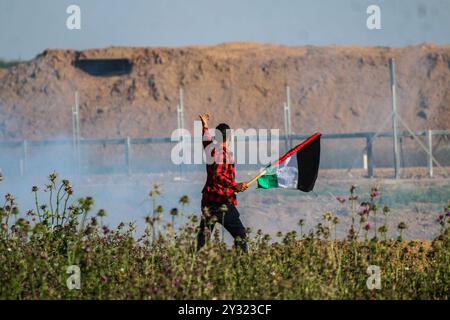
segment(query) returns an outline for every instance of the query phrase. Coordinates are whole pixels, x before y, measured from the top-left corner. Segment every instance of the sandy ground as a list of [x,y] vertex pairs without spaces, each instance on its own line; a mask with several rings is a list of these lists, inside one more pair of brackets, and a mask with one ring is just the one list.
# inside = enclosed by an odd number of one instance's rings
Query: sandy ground
[[[372,186],[377,186],[381,189],[380,206],[387,205],[391,207],[391,212],[387,217],[389,236],[394,237],[398,235],[396,228],[399,222],[407,222],[408,228],[403,235],[409,239],[432,239],[438,233],[437,217],[450,198],[450,180],[437,173],[437,177],[427,179],[425,171],[415,168],[402,171],[406,177],[399,180],[392,179],[393,171],[389,169],[376,169],[376,177],[372,179],[362,178],[364,172],[353,172],[354,176],[343,179],[344,170],[322,170],[312,193],[303,193],[299,191],[278,189],[262,190],[252,187],[238,197],[238,206],[243,220],[254,232],[259,229],[274,236],[277,231],[301,231],[297,224],[300,219],[305,219],[304,233],[310,231],[321,221],[324,213],[329,211],[338,216],[341,222],[337,228],[337,237],[342,238],[346,236],[350,223],[350,205],[341,204],[336,200],[336,196],[347,196],[351,185],[357,185],[359,201],[367,200],[369,191]],[[167,213],[172,207],[180,207],[178,201],[181,196],[188,195],[191,203],[184,208],[186,215],[190,213],[199,214],[200,193],[206,176],[202,171],[194,173],[186,173],[180,178],[179,173],[174,173],[123,175],[104,175],[86,176],[74,183],[79,195],[92,195],[96,198],[97,208],[106,208],[110,214],[107,220],[113,224],[123,221],[136,221],[139,226],[143,226],[143,218],[151,211],[151,202],[148,197],[148,193],[155,182],[162,186],[162,195],[157,199],[157,203],[162,204]],[[248,180],[255,172],[238,172],[238,180]],[[378,227],[385,222],[384,217],[380,212],[377,222]],[[370,224],[374,226],[375,221],[371,219]]]
[[[212,115],[211,126],[227,121],[233,128],[279,128],[283,134],[283,103],[286,99],[285,85],[291,86],[292,122],[294,133],[321,132],[353,132],[379,130],[389,116],[391,108],[388,60],[394,56],[397,67],[397,97],[399,114],[412,130],[447,129],[450,122],[450,47],[427,44],[402,48],[368,48],[352,46],[296,47],[251,43],[230,43],[214,46],[195,46],[179,48],[117,48],[95,49],[79,52],[71,50],[47,50],[32,60],[0,71],[0,140],[68,138],[72,136],[71,111],[76,90],[80,95],[81,138],[100,138],[169,136],[176,127],[176,107],[179,102],[179,87],[184,87],[186,128],[190,129],[199,112],[209,111]],[[338,229],[338,236],[343,237],[348,226],[348,212],[335,200],[335,196],[346,195],[351,184],[358,184],[365,195],[372,184],[379,184],[382,189],[382,200],[394,208],[389,220],[390,235],[394,237],[396,224],[404,220],[409,226],[404,235],[412,239],[431,239],[437,232],[435,217],[450,198],[448,174],[435,167],[435,178],[428,178],[426,168],[403,170],[401,181],[392,180],[393,170],[377,168],[391,161],[381,152],[383,147],[391,154],[391,148],[386,140],[377,139],[374,152],[376,159],[375,177],[367,180],[365,170],[321,170],[315,192],[308,194],[291,191],[267,191],[252,189],[239,196],[239,206],[244,222],[253,229],[271,233],[298,229],[298,219],[306,219],[305,232],[314,227],[326,210],[338,214],[342,221]],[[168,212],[185,193],[192,199],[185,212],[199,213],[200,194],[205,176],[202,171],[183,175],[183,180],[176,180],[178,173],[91,175],[73,179],[77,196],[92,195],[97,199],[97,208],[106,208],[110,213],[108,220],[112,224],[122,220],[136,220],[140,226],[151,208],[147,195],[153,183],[162,183],[164,193],[159,200]],[[0,158],[2,165],[9,161],[15,169],[0,186],[1,193],[14,192],[25,208],[34,206],[29,190],[32,184],[45,182],[40,178],[17,176],[22,149],[18,148],[8,156]],[[120,76],[93,76],[75,67],[74,62],[79,59],[127,58],[133,65],[131,72]],[[363,142],[324,141],[324,163],[353,159],[360,165],[362,155],[353,150],[364,147]],[[51,164],[56,159],[67,165],[68,151],[36,150],[37,155],[28,165],[40,175],[48,172],[40,164]],[[168,161],[165,149],[150,146],[142,158],[156,167]],[[435,138],[433,148],[440,152],[436,157],[445,165],[449,158],[448,137]],[[101,147],[106,150],[101,156],[114,165],[114,161],[123,162],[123,147]],[[84,150],[94,161],[100,158],[100,147],[95,146],[94,151]],[[405,142],[409,154],[423,154],[417,145],[411,147]],[[254,173],[238,172],[238,179],[247,179]],[[136,146],[133,155],[139,156]]]
[[[178,48],[136,48],[118,47],[80,51],[51,49],[44,52],[32,60],[0,71],[0,139],[39,139],[71,136],[71,111],[77,90],[80,96],[81,135],[85,138],[101,138],[161,136],[170,136],[177,123],[176,107],[179,102],[179,88],[184,87],[185,124],[187,129],[191,130],[193,121],[200,112],[208,111],[213,115],[211,125],[226,121],[234,128],[283,128],[283,104],[286,99],[286,84],[291,87],[292,127],[294,133],[317,132],[349,132],[378,130],[391,111],[388,62],[390,57],[396,58],[397,74],[397,97],[399,114],[413,130],[430,129],[447,129],[450,122],[450,47],[430,44],[400,48],[344,46],[288,46],[252,43],[227,43],[214,46],[194,46]],[[91,75],[75,66],[76,59],[103,59],[124,57],[132,63],[132,72],[122,75]]]

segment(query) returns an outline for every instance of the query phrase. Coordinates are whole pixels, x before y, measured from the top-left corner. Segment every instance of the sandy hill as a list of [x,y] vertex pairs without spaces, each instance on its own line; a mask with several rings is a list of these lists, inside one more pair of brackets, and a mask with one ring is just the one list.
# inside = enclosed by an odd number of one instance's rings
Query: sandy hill
[[[81,131],[83,137],[168,136],[176,126],[176,110],[179,86],[184,86],[186,122],[188,129],[199,112],[208,111],[213,115],[213,124],[223,120],[235,127],[283,128],[282,105],[285,100],[285,85],[291,86],[293,125],[294,132],[300,133],[316,131],[329,132],[346,132],[376,130],[390,113],[390,94],[388,58],[396,57],[398,89],[398,107],[402,116],[413,129],[443,129],[449,127],[450,119],[450,46],[422,45],[395,49],[379,47],[373,48],[332,46],[324,47],[308,46],[296,47],[251,43],[229,43],[213,46],[196,46],[176,48],[129,48],[117,47],[81,51],[67,50],[47,50],[32,60],[0,71],[0,139],[35,139],[67,136],[71,134],[71,108],[74,103],[74,94],[78,89],[81,100]],[[76,61],[86,59],[104,59],[127,58],[132,66],[130,72],[120,75],[92,75],[77,67]]]

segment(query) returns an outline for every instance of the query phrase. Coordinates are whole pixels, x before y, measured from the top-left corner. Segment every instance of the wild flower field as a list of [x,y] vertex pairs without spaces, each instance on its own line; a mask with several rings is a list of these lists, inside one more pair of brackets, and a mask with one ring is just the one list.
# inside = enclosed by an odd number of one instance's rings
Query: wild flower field
[[[337,240],[336,227],[342,222],[334,212],[324,212],[322,221],[312,228],[306,227],[303,219],[290,232],[277,234],[275,239],[259,230],[249,240],[249,252],[245,253],[229,247],[223,240],[224,231],[219,224],[202,251],[196,251],[196,236],[199,216],[188,213],[185,209],[190,200],[187,196],[182,196],[176,208],[164,208],[157,203],[161,195],[161,188],[156,184],[148,194],[153,208],[143,222],[146,231],[141,235],[136,234],[136,224],[121,224],[111,229],[103,222],[107,211],[92,212],[95,199],[88,197],[75,200],[71,183],[67,180],[60,181],[54,172],[45,187],[33,186],[30,190],[35,198],[35,209],[21,213],[12,194],[6,194],[0,209],[1,236],[0,245],[0,299],[449,299],[450,283],[450,203],[446,204],[435,222],[441,230],[433,241],[405,241],[402,237],[409,221],[397,224],[397,238],[388,238],[388,219],[393,213],[388,206],[378,207],[379,189],[375,186],[362,202],[355,185],[350,187],[349,194],[335,199],[350,209],[351,219],[346,240]],[[370,289],[367,284],[370,277],[368,266],[378,266],[380,270],[381,289]],[[79,287],[74,279],[73,266],[77,266],[80,272]]]

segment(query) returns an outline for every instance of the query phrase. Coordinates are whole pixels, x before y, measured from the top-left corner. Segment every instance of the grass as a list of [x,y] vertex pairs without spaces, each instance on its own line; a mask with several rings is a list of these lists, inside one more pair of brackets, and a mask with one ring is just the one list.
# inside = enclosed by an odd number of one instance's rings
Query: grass
[[[448,299],[450,286],[450,202],[436,220],[440,227],[440,234],[432,241],[403,241],[402,232],[408,225],[402,222],[398,226],[398,238],[386,239],[386,222],[393,213],[389,207],[379,205],[380,191],[374,186],[370,191],[366,201],[360,202],[356,187],[352,186],[349,195],[336,200],[349,207],[353,218],[346,240],[336,240],[334,231],[340,220],[333,212],[323,213],[323,220],[311,232],[304,234],[304,220],[289,233],[278,233],[276,240],[258,230],[254,238],[249,239],[249,253],[227,247],[223,240],[221,227],[217,228],[202,250],[196,252],[196,236],[199,217],[184,211],[190,199],[184,195],[179,202],[179,208],[170,209],[167,222],[162,216],[166,210],[157,203],[162,191],[156,184],[149,193],[152,208],[145,220],[145,233],[136,236],[136,225],[120,223],[116,228],[110,228],[103,221],[107,213],[103,210],[91,213],[95,200],[89,197],[75,200],[70,182],[66,180],[59,181],[57,174],[50,174],[48,183],[42,190],[34,185],[31,190],[35,198],[35,209],[21,214],[12,195],[6,194],[0,212],[1,227],[0,246],[0,299]],[[368,268],[372,265],[380,266],[381,289],[368,290]],[[69,266],[77,266],[80,271],[80,289],[73,288],[75,275]],[[42,202],[42,193],[47,200]]]
[[[448,200],[448,197],[450,193],[450,184],[444,184],[442,185],[426,185],[404,186],[405,185],[397,186],[384,186],[382,199],[380,199],[380,203],[388,205],[397,208],[401,206],[410,204],[411,202],[422,203],[438,203],[440,204]],[[341,194],[347,192],[346,186],[331,184],[321,186],[317,186],[313,193],[319,196],[328,196],[332,194]],[[308,197],[308,194],[300,194],[294,190],[290,191],[283,191],[283,195],[288,196],[300,197],[303,196]],[[370,192],[371,186],[362,186],[358,188],[363,192]]]

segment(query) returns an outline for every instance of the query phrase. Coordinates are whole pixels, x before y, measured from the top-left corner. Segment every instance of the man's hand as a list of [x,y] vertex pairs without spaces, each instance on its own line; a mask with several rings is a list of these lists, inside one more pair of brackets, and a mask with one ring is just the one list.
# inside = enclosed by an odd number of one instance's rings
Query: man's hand
[[204,128],[208,128],[209,116],[208,112],[203,114],[199,115],[199,117],[202,123],[202,125]]
[[236,190],[236,192],[244,192],[246,189],[247,191],[248,185],[245,183],[238,183],[235,188]]

